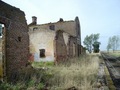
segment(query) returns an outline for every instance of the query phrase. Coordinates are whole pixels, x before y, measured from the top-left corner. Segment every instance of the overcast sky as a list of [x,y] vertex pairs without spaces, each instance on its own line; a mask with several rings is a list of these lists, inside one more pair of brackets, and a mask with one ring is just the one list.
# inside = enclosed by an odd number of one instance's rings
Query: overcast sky
[[52,22],[56,22],[60,19],[58,18],[62,18],[67,21],[68,20],[74,20],[76,16],[78,16],[80,21],[81,27],[82,43],[83,41],[85,36],[88,35],[98,33],[100,33],[100,40],[101,44],[100,48],[101,50],[105,50],[107,45],[108,38],[111,36],[116,35],[120,35],[120,0],[2,0],[11,5],[21,9],[21,10],[25,12],[28,25],[32,21],[31,17],[33,16],[36,16],[37,18],[38,24],[42,24]]

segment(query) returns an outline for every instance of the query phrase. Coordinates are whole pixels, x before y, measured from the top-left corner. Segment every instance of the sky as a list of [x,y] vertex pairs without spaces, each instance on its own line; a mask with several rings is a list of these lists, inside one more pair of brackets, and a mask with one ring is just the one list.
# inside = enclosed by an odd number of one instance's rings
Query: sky
[[100,49],[102,50],[106,50],[106,47],[108,42],[108,38],[114,35],[120,35],[120,0],[1,0],[11,5],[16,7],[25,12],[26,18],[28,24],[32,22],[32,16],[36,16],[37,18],[37,22],[38,24],[42,24],[52,22],[56,22],[60,19],[58,18],[62,18],[66,21],[70,20],[74,20],[76,16],[78,16],[80,21],[81,29],[82,44],[83,46],[83,41],[86,35],[89,35],[93,33],[93,34],[100,33],[100,37],[99,41],[101,42]]

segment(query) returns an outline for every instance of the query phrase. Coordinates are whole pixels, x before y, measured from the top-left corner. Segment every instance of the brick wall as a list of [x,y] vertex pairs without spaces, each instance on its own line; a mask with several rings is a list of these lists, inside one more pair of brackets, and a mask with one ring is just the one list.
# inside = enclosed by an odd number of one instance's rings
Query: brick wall
[[63,34],[64,32],[59,30],[59,31],[56,32],[55,43],[54,47],[55,45],[54,50],[55,48],[55,58],[57,62],[63,61],[74,57],[78,57],[78,46],[76,37],[70,36],[69,37],[67,45],[65,43],[65,39],[63,38]]
[[0,23],[4,24],[5,26],[5,31],[4,35],[5,39],[4,39],[5,41],[4,46],[5,48],[3,52],[3,55],[4,59],[3,57],[6,67],[6,73],[8,80],[11,80],[11,78],[15,78],[13,76],[17,75],[20,68],[24,67],[28,61],[29,53],[29,42],[28,29],[26,21],[24,12],[19,9],[9,5],[1,1],[0,2]]
[[77,43],[77,39],[75,37],[71,36],[70,35],[69,40],[68,46],[69,50],[68,53],[69,51],[69,57],[77,57],[78,55],[78,50]]
[[67,58],[67,49],[63,36],[63,31],[60,31],[60,30],[56,32],[56,34],[54,42],[55,44],[54,43],[55,54],[55,58],[57,62],[66,60]]

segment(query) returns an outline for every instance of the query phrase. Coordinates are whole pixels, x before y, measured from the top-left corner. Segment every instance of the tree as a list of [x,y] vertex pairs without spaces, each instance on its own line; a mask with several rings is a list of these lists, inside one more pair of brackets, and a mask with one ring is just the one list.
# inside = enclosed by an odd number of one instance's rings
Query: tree
[[99,34],[92,34],[89,36],[87,35],[84,40],[83,42],[86,47],[86,48],[89,52],[90,54],[92,51],[92,45],[94,47],[95,46],[99,43],[100,45],[100,42],[98,42],[99,36],[101,34],[97,33]]
[[93,43],[94,50],[93,48],[94,52],[94,53],[98,53],[100,50],[99,51],[100,42],[96,41]]
[[87,35],[84,40],[83,42],[85,46],[86,44],[86,48],[91,54],[92,48],[92,38],[91,40],[92,36],[89,36]]
[[97,34],[93,34],[93,42],[97,42],[99,38],[100,34],[98,32]]
[[111,37],[109,37],[107,48],[107,50],[108,52],[110,48],[111,50],[112,48],[113,52],[119,48],[120,41],[120,37],[119,36],[115,36],[115,35]]
[[120,37],[119,36],[115,36],[115,49],[117,50],[119,48],[120,42]]
[[107,48],[108,53],[110,48],[111,50],[112,46],[112,43],[111,45],[112,40],[110,36],[109,38]]

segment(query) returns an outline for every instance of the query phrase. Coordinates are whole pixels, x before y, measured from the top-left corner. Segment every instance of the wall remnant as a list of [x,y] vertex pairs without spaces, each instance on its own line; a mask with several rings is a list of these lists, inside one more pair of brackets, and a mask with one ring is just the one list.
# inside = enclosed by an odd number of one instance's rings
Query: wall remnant
[[11,79],[13,79],[17,76],[19,69],[20,69],[25,66],[28,61],[29,53],[29,42],[28,29],[26,21],[24,12],[22,11],[18,8],[12,6],[0,0],[0,23],[4,24],[5,26],[4,35],[3,40],[4,38],[3,46],[4,46],[3,50],[3,54],[2,58],[3,56],[4,66],[7,68],[4,68],[4,77],[7,76],[7,79],[11,81]]
[[56,34],[54,42],[55,43],[54,47],[55,53],[54,51],[55,55],[55,60],[58,62],[62,60],[63,61],[67,59],[67,47],[65,43],[63,35],[63,31],[59,30],[56,32]]

